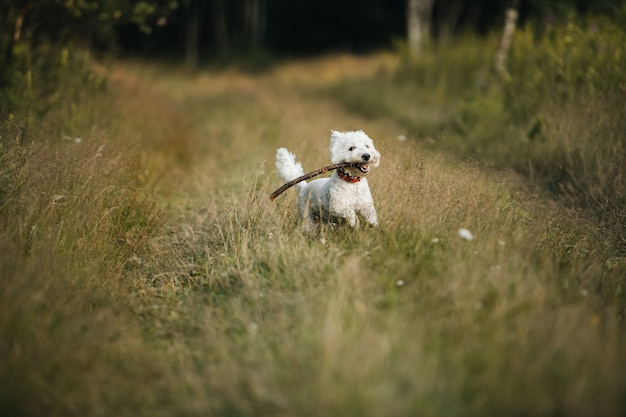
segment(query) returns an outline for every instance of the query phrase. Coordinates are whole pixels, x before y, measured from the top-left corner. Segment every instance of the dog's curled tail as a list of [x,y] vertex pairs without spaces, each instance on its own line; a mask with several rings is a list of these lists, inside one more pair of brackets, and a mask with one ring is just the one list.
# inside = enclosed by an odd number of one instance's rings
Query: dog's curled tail
[[[301,164],[302,163],[297,162],[294,154],[290,152],[285,148],[279,148],[276,152],[276,167],[279,175],[284,182],[288,182],[305,174]],[[306,181],[302,181],[295,186],[300,189],[306,186]]]

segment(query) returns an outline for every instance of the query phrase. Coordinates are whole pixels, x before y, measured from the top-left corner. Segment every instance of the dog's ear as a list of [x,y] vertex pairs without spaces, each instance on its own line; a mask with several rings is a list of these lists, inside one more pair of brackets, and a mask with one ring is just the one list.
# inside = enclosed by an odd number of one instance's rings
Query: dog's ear
[[342,162],[342,158],[341,154],[343,141],[344,138],[342,132],[332,130],[330,140],[330,147],[329,149],[332,163],[338,163]]
[[379,152],[378,151],[374,151],[376,152],[376,156],[374,166],[375,168],[379,166],[381,157]]
[[374,162],[374,165],[373,165],[375,168],[379,166],[380,162],[381,155],[374,147],[374,146],[372,141],[370,152],[372,154]]

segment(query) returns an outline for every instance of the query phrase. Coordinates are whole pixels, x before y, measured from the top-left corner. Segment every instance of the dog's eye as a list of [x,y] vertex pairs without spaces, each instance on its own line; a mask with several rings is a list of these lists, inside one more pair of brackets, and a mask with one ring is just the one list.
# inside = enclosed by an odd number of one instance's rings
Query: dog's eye
[[369,145],[364,146],[368,149],[370,148]]
[[354,146],[350,146],[352,147],[348,147],[350,148],[347,150],[352,151],[356,148]]

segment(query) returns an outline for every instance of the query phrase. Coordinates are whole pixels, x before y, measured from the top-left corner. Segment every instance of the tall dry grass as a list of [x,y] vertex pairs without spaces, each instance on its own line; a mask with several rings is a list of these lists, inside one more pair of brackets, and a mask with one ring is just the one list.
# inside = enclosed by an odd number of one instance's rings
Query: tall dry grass
[[[620,413],[623,382],[619,352],[623,343],[619,312],[594,291],[594,274],[603,267],[583,222],[550,204],[540,203],[521,191],[513,192],[475,168],[451,166],[430,154],[421,166],[415,151],[395,148],[398,154],[385,153],[385,164],[371,179],[382,222],[379,231],[322,230],[318,235],[304,235],[298,228],[292,201],[281,201],[276,208],[264,199],[271,187],[228,200],[228,209],[204,226],[185,225],[193,234],[187,250],[194,253],[199,267],[193,279],[202,286],[199,298],[211,300],[197,340],[190,343],[199,356],[189,371],[198,382],[213,374],[218,385],[206,387],[198,410],[215,407],[216,412],[299,414],[380,414],[384,415],[516,413],[533,415],[559,413],[575,415]],[[456,235],[459,226],[470,228],[477,238],[469,243]],[[393,191],[383,191],[387,183],[394,183]]]
[[416,60],[406,59],[397,70],[378,73],[362,79],[339,81],[326,91],[350,108],[368,117],[389,117],[405,128],[408,136],[419,140],[428,148],[453,152],[462,158],[479,161],[490,166],[515,170],[528,177],[535,186],[546,190],[565,206],[582,211],[600,227],[606,238],[606,256],[621,264],[626,250],[624,201],[626,154],[623,148],[626,114],[623,98],[626,84],[623,69],[626,65],[624,53],[626,10],[622,5],[611,18],[599,16],[570,16],[567,20],[550,22],[528,22],[517,30],[513,39],[506,75],[499,74],[491,67],[500,33],[482,37],[463,36],[450,43],[443,41]]
[[[526,182],[512,172],[487,170],[397,139],[400,128],[390,122],[363,119],[313,91],[312,77],[289,78],[289,68],[268,75],[248,76],[232,73],[191,76],[127,65],[112,74],[112,94],[120,100],[101,114],[115,114],[105,129],[94,129],[86,143],[57,143],[3,148],[3,161],[13,162],[12,170],[3,169],[3,234],[1,317],[0,403],[7,415],[465,415],[510,414],[622,415],[624,408],[624,339],[622,295],[623,271],[603,258],[602,237],[595,225],[527,188]],[[267,196],[281,184],[272,166],[275,148],[283,145],[295,152],[308,170],[326,164],[329,129],[358,129],[369,132],[384,157],[369,181],[381,221],[377,229],[324,228],[309,234],[302,232],[292,191],[271,202]],[[457,236],[458,228],[468,228],[476,237],[470,242]]]
[[[135,92],[132,85],[126,85],[129,90],[116,96],[108,94],[81,95],[80,103],[67,103],[43,116],[24,110],[8,116],[0,125],[0,245],[0,297],[1,313],[0,413],[4,415],[29,415],[108,414],[129,409],[141,410],[159,399],[151,396],[125,396],[139,385],[152,386],[157,371],[154,354],[141,350],[143,330],[137,322],[133,299],[141,278],[134,265],[164,222],[162,209],[154,198],[154,184],[160,174],[151,168],[171,163],[173,158],[168,149],[169,143],[178,141],[165,124],[147,128],[132,118],[133,106],[142,107],[143,94],[128,102]],[[142,121],[168,116],[171,123],[179,124],[170,107],[157,104],[143,107]],[[151,140],[141,141],[143,134]]]

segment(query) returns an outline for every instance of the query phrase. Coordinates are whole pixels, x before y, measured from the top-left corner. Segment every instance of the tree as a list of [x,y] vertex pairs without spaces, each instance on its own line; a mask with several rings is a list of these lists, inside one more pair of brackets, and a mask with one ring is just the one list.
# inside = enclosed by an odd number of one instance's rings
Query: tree
[[495,64],[495,68],[498,73],[504,76],[507,76],[506,61],[516,27],[518,15],[519,0],[513,0],[506,12],[505,24],[498,49],[496,53]]
[[188,68],[197,68],[199,61],[199,44],[202,22],[202,17],[200,1],[198,0],[190,0],[187,8],[186,17],[185,40],[185,63]]
[[261,45],[264,38],[266,21],[265,18],[265,2],[262,0],[246,0],[244,7],[244,31],[246,34],[249,49],[254,50],[258,49]]
[[227,56],[230,51],[230,42],[228,32],[228,21],[225,7],[224,0],[213,0],[213,25],[215,33],[216,45],[218,54],[222,56]]
[[[178,8],[178,1],[173,0],[4,0],[0,4],[0,118],[22,102],[30,101],[35,89],[39,88],[37,94],[43,97],[55,95],[58,79],[63,72],[70,73],[67,69],[72,62],[88,73],[88,55],[83,52],[96,44],[102,49],[113,48],[116,28],[123,24],[137,25],[143,33],[150,33],[153,26],[163,23],[171,12]],[[45,107],[46,100],[37,100],[42,103],[40,107]]]
[[430,36],[433,0],[407,0],[407,29],[409,53],[414,56],[418,56],[422,53],[425,43],[429,42]]

